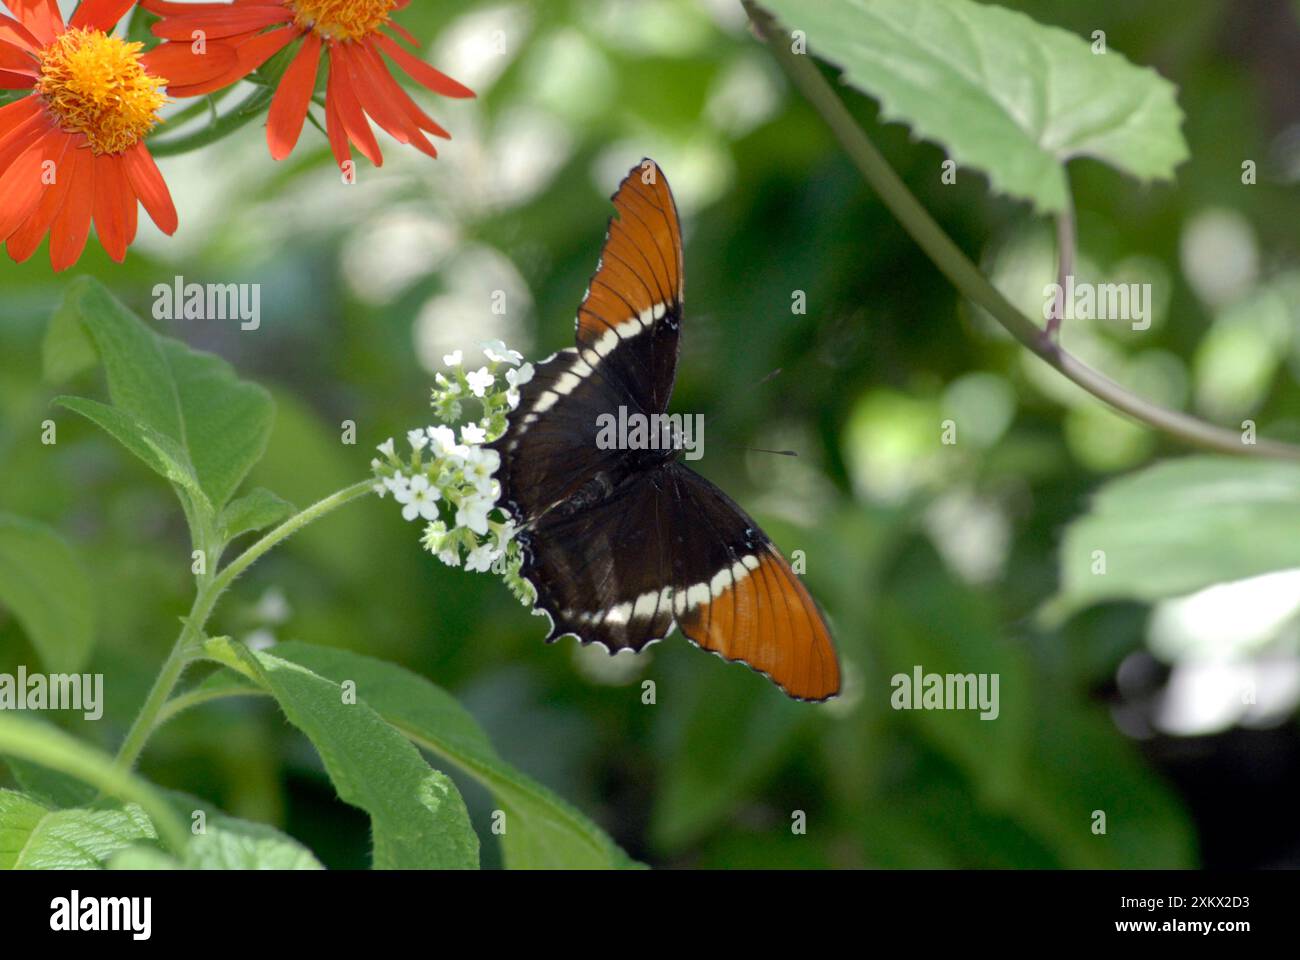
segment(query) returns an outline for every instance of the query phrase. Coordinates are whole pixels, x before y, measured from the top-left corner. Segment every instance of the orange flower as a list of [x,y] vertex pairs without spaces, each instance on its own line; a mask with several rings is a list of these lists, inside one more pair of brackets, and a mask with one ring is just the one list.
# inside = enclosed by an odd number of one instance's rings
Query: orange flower
[[167,99],[161,90],[171,82],[194,83],[230,66],[235,54],[228,48],[210,48],[205,56],[192,55],[187,48],[142,54],[140,43],[129,43],[108,34],[134,0],[84,0],[68,25],[63,22],[55,0],[5,0],[17,20],[0,13],[0,88],[30,90],[32,94],[0,108],[0,241],[14,261],[25,262],[49,232],[51,262],[56,271],[75,264],[85,246],[92,220],[104,249],[120,263],[137,230],[137,203],[141,203],[160,229],[171,235],[177,227],[177,216],[167,187],[142,138],[159,122],[157,111]]
[[236,0],[229,2],[178,3],[167,0],[141,0],[145,8],[164,17],[153,28],[155,35],[176,43],[190,44],[200,37],[229,44],[237,50],[238,62],[229,71],[208,81],[169,89],[175,97],[205,94],[242,79],[295,40],[303,42],[280,81],[269,112],[267,134],[271,155],[278,160],[289,156],[298,141],[312,100],[322,53],[328,58],[328,74],[325,103],[326,128],[331,148],[340,166],[351,159],[351,144],[378,167],[384,161],[369,121],[373,120],[399,142],[411,144],[432,157],[438,154],[426,133],[449,139],[450,134],[425,114],[394,78],[382,54],[416,81],[434,92],[451,97],[473,97],[473,91],[437,70],[401,46],[388,31],[417,48],[419,42],[391,19],[392,11],[405,8],[410,0]]

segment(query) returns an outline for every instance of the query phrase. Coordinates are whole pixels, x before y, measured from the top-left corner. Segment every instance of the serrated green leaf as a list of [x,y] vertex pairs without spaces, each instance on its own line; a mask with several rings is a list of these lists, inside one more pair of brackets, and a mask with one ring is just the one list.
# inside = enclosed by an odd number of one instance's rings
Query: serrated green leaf
[[232,817],[201,799],[180,792],[169,792],[168,796],[178,814],[193,824],[195,812],[202,811],[204,815],[204,832],[193,835],[180,862],[181,866],[191,869],[240,869],[313,870],[324,869],[312,852],[292,838],[270,826]]
[[223,540],[228,541],[242,534],[268,528],[286,519],[295,512],[295,506],[265,488],[256,488],[248,494],[229,503],[221,514],[219,525],[223,533]]
[[1069,524],[1060,552],[1060,592],[1048,607],[1048,613],[1058,617],[1103,600],[1151,601],[1184,595],[1218,583],[1300,567],[1300,465],[1220,457],[1197,456],[1166,462],[1109,483],[1096,494],[1086,514]]
[[597,826],[561,798],[503,761],[478,723],[450,694],[422,677],[399,666],[345,650],[287,642],[274,647],[275,654],[337,682],[354,680],[360,697],[413,742],[452,763],[491,790],[506,815],[505,832],[500,839],[507,868],[591,869],[634,866],[634,862]]
[[1021,13],[971,0],[761,0],[788,28],[805,32],[809,51],[843,68],[845,81],[880,102],[883,120],[904,122],[923,138],[941,145],[960,166],[984,171],[994,190],[1031,201],[1040,211],[1056,212],[1066,208],[1068,189],[1063,165],[1073,158],[1088,155],[1142,180],[1167,179],[1188,155],[1174,86],[1152,69],[1135,66],[1113,49],[1094,54],[1091,43],[1062,29],[1041,24]]
[[154,828],[148,817],[137,804],[129,804],[119,809],[78,809],[52,810],[31,797],[13,791],[0,789],[0,869],[97,869],[116,852],[144,839],[156,839]]
[[[274,405],[262,387],[238,379],[229,364],[214,355],[193,351],[178,341],[157,335],[92,278],[80,278],[71,284],[59,315],[74,318],[94,343],[106,374],[112,405],[122,417],[116,425],[132,424],[147,437],[148,445],[168,444],[167,454],[192,474],[214,510],[223,507],[264,451],[270,431]],[[114,436],[125,444],[124,433],[114,432]],[[131,449],[142,457],[139,442]],[[59,366],[57,358],[47,362]]]
[[45,667],[52,672],[76,672],[90,656],[94,638],[94,614],[93,591],[85,569],[75,552],[54,530],[32,521],[6,514],[0,514],[0,605],[9,609],[21,624]]
[[292,724],[300,729],[316,747],[340,798],[370,814],[374,845],[373,864],[376,869],[473,869],[479,866],[478,839],[471,826],[463,800],[450,778],[429,766],[414,747],[359,696],[349,703],[341,685],[322,677],[307,668],[264,651],[254,652],[221,637],[205,644],[212,657],[252,678],[271,692]]

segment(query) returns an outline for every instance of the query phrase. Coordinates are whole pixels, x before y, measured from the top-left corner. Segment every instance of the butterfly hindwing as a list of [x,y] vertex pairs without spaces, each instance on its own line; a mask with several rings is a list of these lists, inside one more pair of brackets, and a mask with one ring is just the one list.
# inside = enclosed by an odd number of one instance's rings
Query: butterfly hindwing
[[823,700],[839,692],[839,667],[828,630],[815,602],[763,531],[717,487],[677,462],[676,452],[601,449],[598,424],[603,414],[666,412],[675,377],[682,306],[682,250],[680,228],[672,195],[656,164],[647,160],[630,172],[612,198],[615,206],[599,265],[577,315],[576,344],[537,365],[533,379],[524,385],[506,433],[493,445],[502,455],[502,501],[520,528],[517,535],[524,556],[521,573],[537,592],[536,607],[551,617],[550,641],[567,634],[617,650],[640,650],[678,628],[699,646],[763,672],[794,698]]
[[768,676],[793,698],[820,701],[839,693],[840,677],[837,655],[820,609],[779,551],[754,521],[718,487],[682,465],[668,466],[674,489],[673,529],[679,531],[674,543],[674,618],[684,635],[694,643],[729,660],[742,662]]
[[547,513],[534,527],[518,535],[526,557],[520,573],[537,589],[539,607],[548,611],[553,626],[548,641],[571,633],[585,643],[600,642],[612,652],[627,648],[638,651],[651,641],[666,637],[673,626],[671,495],[659,474],[635,474],[617,489],[602,471],[579,496]]

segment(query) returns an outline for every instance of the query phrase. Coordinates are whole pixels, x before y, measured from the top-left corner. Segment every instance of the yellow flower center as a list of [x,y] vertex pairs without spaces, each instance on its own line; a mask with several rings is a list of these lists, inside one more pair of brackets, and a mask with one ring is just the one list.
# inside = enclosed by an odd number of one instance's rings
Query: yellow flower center
[[132,147],[160,121],[156,111],[167,101],[160,89],[166,85],[166,79],[148,74],[140,61],[141,42],[129,43],[98,30],[88,29],[71,29],[59,36],[40,53],[40,76],[36,86],[63,129],[84,134],[95,155],[117,153]]
[[299,27],[312,30],[326,40],[356,40],[374,33],[387,22],[396,0],[288,0],[288,5],[296,13],[295,22]]

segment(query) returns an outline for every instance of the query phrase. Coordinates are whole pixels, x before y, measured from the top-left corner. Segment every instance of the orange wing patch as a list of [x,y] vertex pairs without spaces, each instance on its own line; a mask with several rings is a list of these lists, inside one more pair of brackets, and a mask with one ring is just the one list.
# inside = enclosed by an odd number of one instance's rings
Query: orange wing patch
[[577,339],[582,346],[593,346],[633,319],[654,320],[680,306],[683,294],[682,246],[679,220],[671,190],[657,165],[648,159],[632,169],[612,197],[617,216],[611,218],[600,262],[578,313]]
[[757,564],[742,564],[748,574],[724,573],[706,600],[693,604],[688,590],[686,608],[677,618],[684,634],[701,647],[728,659],[742,662],[770,677],[791,697],[820,702],[838,694],[840,687],[840,670],[828,629],[813,599],[782,556],[769,544],[756,555]]

